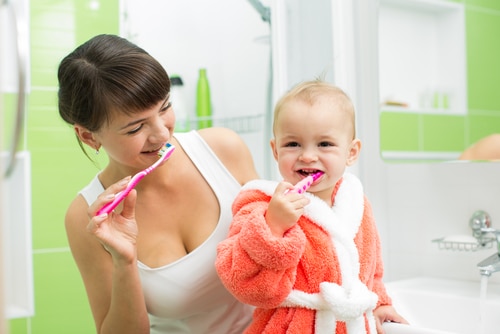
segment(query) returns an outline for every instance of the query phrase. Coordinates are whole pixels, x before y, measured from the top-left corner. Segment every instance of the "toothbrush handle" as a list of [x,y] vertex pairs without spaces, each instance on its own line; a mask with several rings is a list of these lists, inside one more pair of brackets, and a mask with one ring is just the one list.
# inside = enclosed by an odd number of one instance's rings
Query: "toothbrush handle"
[[314,180],[312,176],[307,176],[307,177],[298,182],[291,191],[294,191],[300,194],[301,194],[307,190],[310,187]]
[[130,181],[127,186],[124,190],[116,194],[114,199],[110,202],[105,205],[98,211],[97,211],[96,215],[100,215],[105,213],[108,214],[116,208],[119,204],[130,192],[137,184],[147,173],[145,172],[141,172],[137,174],[136,174]]

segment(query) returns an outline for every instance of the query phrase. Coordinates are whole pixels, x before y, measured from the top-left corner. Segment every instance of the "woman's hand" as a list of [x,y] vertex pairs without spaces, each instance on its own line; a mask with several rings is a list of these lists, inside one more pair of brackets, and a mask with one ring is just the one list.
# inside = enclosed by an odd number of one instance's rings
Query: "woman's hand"
[[107,188],[88,209],[88,213],[90,220],[87,226],[87,230],[96,237],[107,251],[111,254],[114,261],[121,261],[130,262],[136,260],[136,243],[138,232],[137,224],[135,220],[135,206],[137,194],[135,189],[130,192],[125,198],[122,203],[123,207],[120,213],[113,211],[108,214],[95,215],[99,209],[114,198],[114,194],[124,190],[130,179],[130,176]]
[[304,211],[304,207],[310,202],[308,198],[301,194],[291,191],[285,194],[285,192],[293,187],[293,185],[287,182],[280,182],[277,187],[271,199],[265,216],[267,224],[268,224],[272,232],[275,236],[282,237],[285,232],[293,226],[294,226]]
[[385,332],[383,329],[382,324],[385,322],[395,322],[405,324],[409,323],[400,315],[396,311],[393,306],[389,305],[384,305],[376,308],[373,313],[375,318],[377,334],[384,334]]

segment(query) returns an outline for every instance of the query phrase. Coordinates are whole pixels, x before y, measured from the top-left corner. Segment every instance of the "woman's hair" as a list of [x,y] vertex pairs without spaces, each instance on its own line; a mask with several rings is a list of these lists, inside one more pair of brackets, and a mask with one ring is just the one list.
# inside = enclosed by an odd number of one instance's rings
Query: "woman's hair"
[[320,98],[326,98],[331,101],[332,111],[338,111],[348,113],[352,123],[353,139],[356,135],[355,128],[355,113],[354,106],[350,98],[343,90],[336,86],[327,82],[317,79],[318,80],[305,81],[298,84],[283,95],[278,101],[275,107],[274,112],[273,131],[275,130],[277,118],[282,109],[285,108],[288,103],[293,103],[293,101],[301,101],[313,106]]
[[[167,97],[170,90],[170,80],[165,70],[159,62],[145,51],[127,40],[118,36],[102,34],[94,37],[78,47],[61,61],[58,71],[59,88],[58,95],[58,103],[60,116],[70,125],[78,124],[86,128],[90,131],[99,131],[102,126],[110,121],[112,112],[123,112],[129,114],[150,108]],[[78,140],[83,150],[82,143]]]

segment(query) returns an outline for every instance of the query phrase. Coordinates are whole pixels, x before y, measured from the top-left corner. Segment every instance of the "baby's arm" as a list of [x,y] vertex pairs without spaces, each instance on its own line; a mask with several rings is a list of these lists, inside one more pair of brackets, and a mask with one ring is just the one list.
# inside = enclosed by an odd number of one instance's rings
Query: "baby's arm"
[[297,224],[290,228],[280,237],[275,236],[266,222],[265,214],[268,207],[269,196],[257,190],[249,190],[241,193],[237,198],[233,206],[234,217],[228,238],[219,244],[217,250],[216,268],[223,283],[230,292],[241,301],[255,306],[269,308],[277,307],[288,295],[294,285],[296,269],[305,247],[306,240],[304,234]]
[[385,334],[382,325],[385,322],[395,322],[405,324],[409,323],[400,315],[396,311],[393,306],[389,305],[382,305],[374,310],[374,318],[375,316],[377,334]]

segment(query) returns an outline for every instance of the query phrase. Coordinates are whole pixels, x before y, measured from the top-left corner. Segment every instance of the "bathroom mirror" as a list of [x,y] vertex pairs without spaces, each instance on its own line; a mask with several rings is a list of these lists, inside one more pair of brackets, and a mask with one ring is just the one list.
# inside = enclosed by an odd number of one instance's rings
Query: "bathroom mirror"
[[[496,88],[500,69],[500,49],[492,31],[500,30],[500,15],[493,11],[485,11],[483,7],[466,6],[458,1],[418,0],[380,0],[379,25],[380,139],[381,157],[388,162],[442,161],[459,160],[462,152],[481,139],[500,131],[500,97]],[[498,159],[491,155],[468,155],[466,159],[481,160]],[[497,140],[488,137],[489,142]]]

